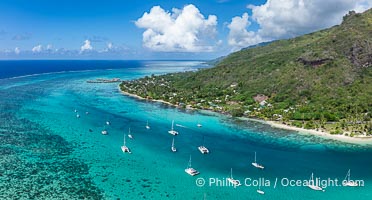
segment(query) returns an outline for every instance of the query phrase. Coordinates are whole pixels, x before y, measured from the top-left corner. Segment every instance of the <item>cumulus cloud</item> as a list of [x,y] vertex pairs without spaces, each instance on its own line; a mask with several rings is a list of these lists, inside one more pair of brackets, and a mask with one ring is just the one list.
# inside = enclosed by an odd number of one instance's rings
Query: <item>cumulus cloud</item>
[[36,46],[35,46],[32,48],[32,52],[36,53],[40,53],[42,50],[42,45],[38,45]]
[[[360,12],[364,11],[372,6],[372,0],[313,0],[309,1],[305,0],[268,0],[265,4],[259,6],[249,5],[246,7],[252,10],[252,15],[250,18],[246,13],[241,17],[234,17],[228,27],[230,28],[229,39],[229,45],[236,47],[244,47],[256,44],[260,42],[293,37],[296,36],[326,28],[338,24],[342,21],[342,18],[348,11],[353,10]],[[256,22],[259,26],[258,30],[254,32],[246,31],[250,24],[249,19]],[[246,28],[242,29],[243,25]]]
[[247,31],[247,28],[251,23],[248,18],[249,17],[247,13],[244,13],[241,18],[238,16],[233,18],[230,24],[228,24],[228,27],[230,31],[228,37],[228,44],[232,46],[233,46],[233,50],[237,50],[243,47],[247,46],[247,44],[256,44],[262,42],[263,40],[260,35],[259,35],[252,31]]
[[53,49],[53,45],[49,44],[48,44],[46,48],[48,51],[49,51]]
[[172,51],[181,52],[205,52],[212,51],[215,44],[214,37],[216,33],[217,17],[214,15],[209,15],[207,19],[201,14],[198,8],[191,4],[186,6],[182,9],[173,8],[171,12],[166,11],[159,6],[152,7],[149,13],[145,12],[142,17],[134,22],[137,27],[146,29],[143,35],[143,45],[148,48],[155,51],[172,52]]
[[80,49],[82,50],[79,52],[89,51],[93,50],[93,46],[92,48],[90,40],[86,40],[84,41],[84,45],[82,45]]
[[17,47],[14,49],[14,53],[18,55],[19,55],[21,51],[19,47]]

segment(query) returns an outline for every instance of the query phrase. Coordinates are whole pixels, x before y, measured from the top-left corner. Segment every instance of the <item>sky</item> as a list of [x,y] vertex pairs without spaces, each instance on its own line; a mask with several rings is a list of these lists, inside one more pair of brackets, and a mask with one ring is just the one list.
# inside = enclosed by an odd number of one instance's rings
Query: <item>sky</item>
[[192,60],[216,58],[258,43],[294,37],[326,28],[341,23],[343,16],[351,10],[362,12],[372,7],[372,0],[197,0],[164,0],[160,1],[148,0],[141,1],[125,0],[86,1],[70,0],[57,1],[43,0],[0,0],[0,59],[109,59],[158,60],[179,59]]

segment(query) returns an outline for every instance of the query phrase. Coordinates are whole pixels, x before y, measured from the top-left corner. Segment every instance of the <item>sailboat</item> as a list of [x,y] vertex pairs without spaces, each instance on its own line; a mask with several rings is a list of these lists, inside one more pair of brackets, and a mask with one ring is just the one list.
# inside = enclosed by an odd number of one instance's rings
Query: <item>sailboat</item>
[[147,122],[147,123],[145,127],[147,128],[145,129],[150,129],[150,127],[148,123],[148,119]]
[[77,112],[76,118],[80,118],[80,116]]
[[236,187],[241,185],[240,181],[236,179],[233,178],[232,173],[232,167],[231,169],[231,174],[229,178],[227,178],[228,181]]
[[198,171],[193,168],[192,169],[191,162],[191,154],[190,157],[189,161],[188,166],[185,170],[186,173],[192,176],[198,175],[200,173]]
[[172,144],[171,148],[172,152],[176,152],[177,150],[174,144],[174,139],[173,137]]
[[257,191],[257,193],[258,193],[262,195],[266,194],[264,192],[264,190],[263,192],[260,188],[260,184],[259,187]]
[[350,176],[351,174],[350,169],[349,169],[347,174],[343,182],[343,186],[355,187],[359,186],[358,183],[351,180],[350,181]]
[[202,123],[201,125],[198,121],[197,126],[198,127],[202,127]]
[[102,135],[107,135],[108,133],[107,129],[106,131],[106,126],[104,126],[104,128],[101,132]]
[[319,186],[317,185],[317,181],[314,182],[313,172],[311,175],[311,178],[310,178],[308,187],[314,190],[319,191],[324,191],[322,192],[326,191],[324,190]]
[[178,135],[179,133],[178,132],[174,130],[174,120],[172,120],[172,125],[171,130],[168,131],[168,133],[174,135]]
[[122,146],[121,147],[121,148],[124,154],[125,153],[131,153],[130,149],[126,146],[126,136],[124,133],[124,142]]
[[130,128],[129,129],[128,134],[128,138],[133,139],[133,137],[131,133]]
[[74,112],[77,113],[77,110],[75,108]]
[[198,147],[199,151],[203,154],[208,154],[209,153],[209,149],[208,148],[204,146],[204,135],[203,137],[203,144],[202,145]]
[[264,169],[264,166],[261,165],[257,163],[256,158],[256,151],[255,153],[255,159],[253,163],[252,164],[253,166],[259,169]]
[[105,122],[107,123],[105,124],[110,125],[110,122],[108,121]]

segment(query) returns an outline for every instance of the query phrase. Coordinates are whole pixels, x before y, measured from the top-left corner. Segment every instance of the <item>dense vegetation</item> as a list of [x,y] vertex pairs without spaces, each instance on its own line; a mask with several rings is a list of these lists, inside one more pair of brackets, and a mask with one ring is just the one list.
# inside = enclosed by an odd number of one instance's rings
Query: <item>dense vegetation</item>
[[334,134],[365,135],[372,135],[372,122],[371,118],[372,96],[372,9],[360,14],[351,12],[344,17],[342,24],[334,27],[291,39],[275,41],[264,46],[244,49],[234,53],[222,59],[215,67],[194,72],[177,73],[158,76],[145,77],[141,79],[123,82],[120,86],[122,90],[148,99],[161,99],[180,106],[218,111],[230,114],[234,116],[246,116],[279,121],[283,123],[306,128],[312,128],[329,131]]

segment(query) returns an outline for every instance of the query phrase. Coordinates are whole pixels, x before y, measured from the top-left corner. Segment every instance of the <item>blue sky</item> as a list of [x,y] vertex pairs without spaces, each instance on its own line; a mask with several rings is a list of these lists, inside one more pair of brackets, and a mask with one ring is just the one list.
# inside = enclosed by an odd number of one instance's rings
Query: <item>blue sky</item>
[[124,0],[88,1],[66,0],[62,1],[26,0],[1,0],[0,5],[0,59],[209,59],[224,55],[247,46],[267,41],[292,37],[324,28],[340,23],[343,15],[352,10],[363,11],[371,7],[371,0],[329,0],[325,2],[321,0],[306,1],[300,0],[204,0],[195,1],[173,0],[156,1],[150,0],[142,1]]

